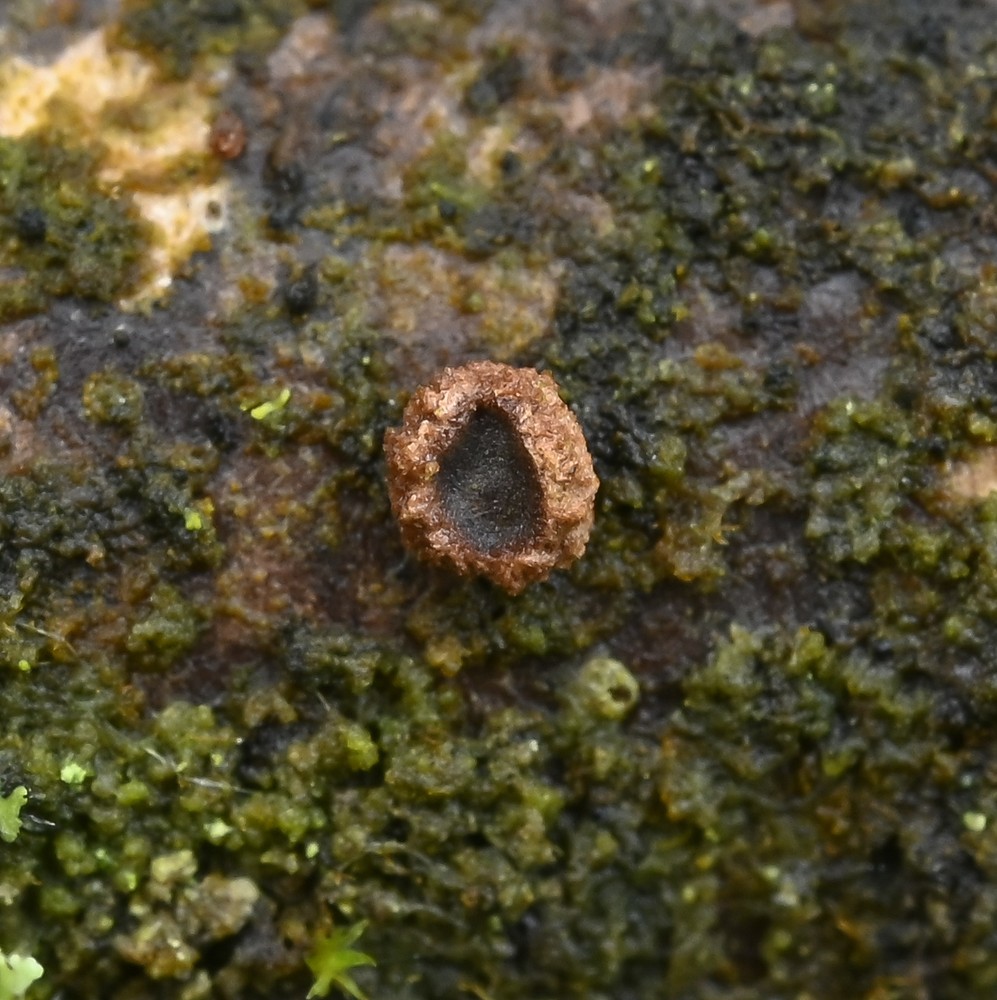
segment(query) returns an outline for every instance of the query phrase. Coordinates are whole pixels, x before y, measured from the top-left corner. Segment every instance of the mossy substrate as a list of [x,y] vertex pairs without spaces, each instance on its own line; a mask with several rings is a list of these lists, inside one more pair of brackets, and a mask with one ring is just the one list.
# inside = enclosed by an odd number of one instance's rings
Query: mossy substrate
[[[595,5],[567,16],[557,4],[145,0],[127,5],[113,42],[153,55],[172,79],[234,67],[216,99],[247,122],[247,155],[213,168],[231,179],[241,207],[211,253],[197,255],[158,308],[121,313],[151,239],[124,187],[102,184],[94,151],[69,131],[0,141],[0,796],[27,789],[16,840],[0,844],[0,951],[34,956],[46,970],[30,996],[72,999],[302,997],[313,981],[305,960],[329,929],[368,922],[357,946],[378,962],[354,975],[369,997],[504,1000],[815,1000],[990,997],[997,988],[997,506],[987,480],[997,478],[997,28],[988,2],[796,4],[793,24],[763,29],[756,7],[694,15],[669,2]],[[387,505],[381,440],[413,388],[444,364],[483,356],[552,370],[586,433],[600,480],[595,529],[583,561],[516,597],[406,558]],[[265,60],[308,22],[334,55],[297,74]],[[443,109],[422,141],[406,141],[407,93],[436,94]]]

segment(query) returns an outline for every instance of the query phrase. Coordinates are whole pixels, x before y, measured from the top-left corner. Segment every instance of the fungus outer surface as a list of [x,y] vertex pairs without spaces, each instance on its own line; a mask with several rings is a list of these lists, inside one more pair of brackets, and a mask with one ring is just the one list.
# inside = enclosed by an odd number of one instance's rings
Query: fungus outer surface
[[402,426],[388,431],[385,438],[391,502],[406,545],[418,555],[467,575],[484,575],[513,594],[576,560],[584,551],[592,525],[594,500],[598,485],[581,427],[560,397],[550,374],[489,362],[478,362],[449,369],[413,395],[405,411]]

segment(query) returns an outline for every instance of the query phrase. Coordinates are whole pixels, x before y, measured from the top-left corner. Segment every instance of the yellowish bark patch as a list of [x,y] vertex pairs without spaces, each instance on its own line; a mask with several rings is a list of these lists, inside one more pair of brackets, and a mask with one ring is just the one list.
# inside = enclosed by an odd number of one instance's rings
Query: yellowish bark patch
[[0,135],[13,139],[38,130],[58,130],[99,152],[101,180],[132,194],[138,211],[152,226],[156,234],[148,269],[148,281],[121,306],[138,309],[162,297],[178,271],[193,253],[211,248],[211,235],[224,227],[230,186],[212,176],[208,137],[215,106],[211,92],[197,81],[166,82],[159,78],[152,63],[133,52],[109,50],[105,31],[94,31],[68,47],[50,64],[40,65],[17,56],[0,63]]

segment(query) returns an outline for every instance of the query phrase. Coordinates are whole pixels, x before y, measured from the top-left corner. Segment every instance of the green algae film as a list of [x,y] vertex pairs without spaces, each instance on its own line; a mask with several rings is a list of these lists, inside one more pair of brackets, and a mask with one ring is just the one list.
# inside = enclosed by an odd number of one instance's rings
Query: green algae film
[[108,191],[97,179],[95,158],[67,136],[35,136],[18,139],[0,138],[0,264],[5,269],[0,285],[0,317],[6,320],[41,311],[50,297],[71,295],[110,303],[134,288],[141,275],[141,261],[148,244],[148,233],[127,201]]
[[[997,425],[994,365],[994,29],[981,4],[944,14],[912,2],[800,15],[798,28],[750,36],[718,18],[689,18],[663,5],[496,42],[492,7],[441,4],[429,48],[394,5],[309,4],[313,16],[332,15],[338,60],[280,90],[302,135],[328,138],[301,151],[249,97],[262,81],[246,66],[291,27],[269,4],[158,2],[128,4],[119,42],[157,50],[175,74],[246,52],[230,85],[248,118],[250,146],[233,170],[251,211],[228,245],[196,261],[163,308],[132,318],[82,300],[115,301],[140,244],[128,212],[57,144],[21,139],[6,146],[4,198],[21,198],[4,240],[19,292],[0,340],[0,699],[0,806],[15,837],[0,853],[0,949],[41,963],[32,996],[302,997],[315,983],[306,964],[324,942],[365,923],[355,982],[368,996],[524,998],[987,997],[997,979],[993,753],[997,511],[986,478]],[[406,561],[389,518],[380,443],[410,391],[447,350],[487,354],[500,339],[480,301],[515,304],[503,273],[557,286],[539,332],[521,317],[506,332],[520,362],[552,369],[585,430],[603,486],[585,559],[516,598]],[[364,145],[405,74],[453,99],[434,142]],[[259,293],[273,246],[290,280],[315,267],[310,309],[289,315],[286,295]],[[440,314],[387,273],[385,245],[403,245],[420,279],[454,299]],[[94,218],[101,240],[68,245],[59,230]],[[437,337],[418,340],[406,307],[445,323]],[[242,306],[208,310],[241,277]],[[65,188],[78,208],[64,216],[47,206]],[[97,285],[90,252],[107,259]],[[440,260],[470,269],[438,276]]]

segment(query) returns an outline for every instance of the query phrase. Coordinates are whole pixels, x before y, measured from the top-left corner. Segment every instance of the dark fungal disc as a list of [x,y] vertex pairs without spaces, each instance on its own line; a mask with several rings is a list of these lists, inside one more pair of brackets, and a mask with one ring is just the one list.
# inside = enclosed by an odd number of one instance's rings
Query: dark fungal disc
[[535,466],[509,419],[498,409],[480,406],[473,414],[452,447],[441,459],[438,486],[443,509],[458,531],[475,547],[490,554],[519,547],[527,543],[536,535],[542,515],[541,490]]

